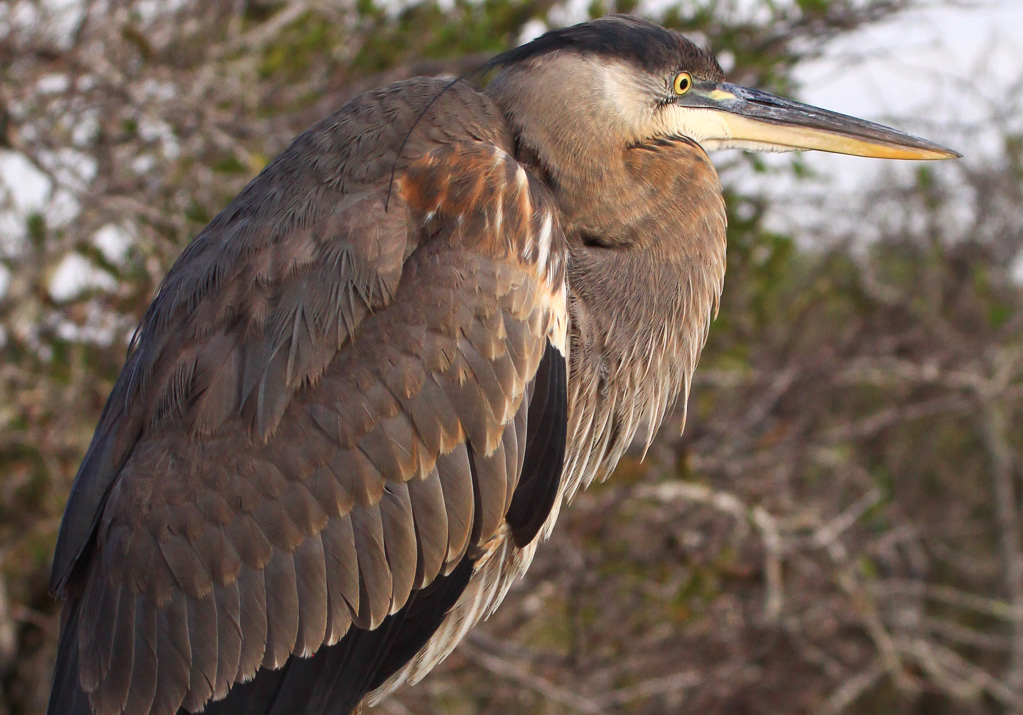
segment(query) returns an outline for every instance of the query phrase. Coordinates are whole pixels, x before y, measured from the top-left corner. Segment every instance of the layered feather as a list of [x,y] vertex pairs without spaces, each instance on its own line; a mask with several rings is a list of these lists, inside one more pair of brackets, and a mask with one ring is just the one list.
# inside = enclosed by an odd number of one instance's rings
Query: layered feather
[[[504,534],[527,452],[528,399],[554,324],[564,321],[564,236],[544,265],[525,259],[521,246],[551,229],[548,197],[511,159],[502,125],[490,102],[472,91],[453,92],[432,111],[458,101],[493,128],[464,141],[410,147],[393,197],[386,181],[401,136],[395,128],[378,156],[352,156],[354,116],[425,101],[435,83],[422,82],[366,96],[301,137],[201,233],[172,270],[147,314],[76,483],[55,559],[54,586],[69,595],[67,628],[60,649],[68,664],[56,685],[50,711],[66,702],[101,713],[197,711],[255,677],[281,669],[334,645],[362,653],[351,687],[374,688],[423,648],[472,577],[473,565]],[[501,226],[493,221],[489,190],[461,179],[485,160],[505,183]],[[424,611],[433,583],[444,583],[439,614]],[[413,188],[423,184],[449,186],[424,204]],[[561,452],[546,455],[557,463],[542,477],[557,484]],[[564,381],[548,403],[565,409]],[[548,511],[551,504],[539,498],[533,508]]]

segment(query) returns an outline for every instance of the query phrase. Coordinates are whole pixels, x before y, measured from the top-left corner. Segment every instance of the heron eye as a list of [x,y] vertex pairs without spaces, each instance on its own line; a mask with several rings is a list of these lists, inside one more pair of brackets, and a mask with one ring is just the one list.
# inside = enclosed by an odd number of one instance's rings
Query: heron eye
[[686,94],[691,88],[693,83],[692,76],[687,72],[681,72],[675,76],[673,83],[673,88],[675,93],[680,96]]

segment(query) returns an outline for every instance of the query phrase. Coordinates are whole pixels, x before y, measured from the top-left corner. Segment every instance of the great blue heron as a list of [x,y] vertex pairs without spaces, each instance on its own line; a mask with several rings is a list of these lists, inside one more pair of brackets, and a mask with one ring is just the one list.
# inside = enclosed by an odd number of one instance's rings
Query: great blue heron
[[168,274],[140,326],[71,491],[55,554],[51,587],[66,600],[49,713],[290,713],[343,713],[422,677],[454,648],[470,627],[495,609],[576,491],[609,474],[640,428],[652,435],[677,397],[684,399],[719,300],[725,268],[725,210],[718,178],[705,150],[729,147],[766,151],[812,149],[886,158],[945,159],[956,153],[890,129],[726,83],[714,57],[680,35],[639,19],[619,16],[552,31],[489,62],[497,76],[483,91],[467,83],[418,78],[363,94],[300,136],[197,236]]

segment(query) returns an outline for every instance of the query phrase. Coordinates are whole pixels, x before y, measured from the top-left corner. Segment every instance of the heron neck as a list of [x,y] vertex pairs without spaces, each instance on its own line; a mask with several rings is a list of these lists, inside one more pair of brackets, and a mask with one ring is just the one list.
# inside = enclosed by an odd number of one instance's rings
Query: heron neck
[[[621,172],[609,180],[613,183],[593,200],[587,200],[588,215],[576,218],[569,234],[573,262],[584,268],[573,272],[572,289],[589,290],[589,283],[600,284],[587,299],[608,301],[602,314],[612,317],[606,327],[610,341],[632,346],[650,342],[652,349],[672,350],[671,345],[658,348],[652,345],[664,330],[695,339],[701,349],[710,314],[716,311],[724,276],[726,256],[726,218],[724,200],[716,171],[699,145],[684,139],[665,139],[648,146],[628,148],[621,153]],[[695,337],[689,333],[699,328]],[[699,325],[691,321],[698,316]]]
[[[553,62],[537,62],[507,68],[484,91],[500,108],[516,141],[517,159],[535,170],[554,193],[561,208],[567,234],[576,226],[583,234],[601,227],[601,238],[613,239],[614,201],[630,188],[622,145],[631,130],[612,92],[601,89],[614,84],[609,78],[610,68],[589,58],[566,54]],[[567,103],[562,89],[567,76],[581,89]]]
[[601,430],[585,436],[582,443],[606,445],[594,459],[583,459],[569,476],[571,493],[594,478],[604,478],[637,434],[652,436],[676,399],[686,401],[690,382],[718,306],[725,270],[725,211],[716,172],[701,149],[680,141],[624,155],[628,174],[640,178],[620,196],[605,197],[620,210],[615,224],[630,238],[629,244],[596,244],[577,234],[569,235],[571,251],[569,277],[572,342],[571,369],[579,384],[600,386],[592,391],[580,391],[571,407],[573,429],[602,424]]

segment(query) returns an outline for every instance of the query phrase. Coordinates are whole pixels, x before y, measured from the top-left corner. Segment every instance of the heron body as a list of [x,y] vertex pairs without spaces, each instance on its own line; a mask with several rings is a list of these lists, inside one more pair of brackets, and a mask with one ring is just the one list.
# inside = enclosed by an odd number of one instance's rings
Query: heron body
[[725,84],[714,58],[681,36],[638,19],[616,17],[555,31],[494,60],[498,74],[486,90],[421,77],[364,94],[297,138],[187,248],[169,273],[142,322],[73,487],[55,553],[53,587],[66,601],[49,713],[344,713],[405,683],[417,682],[453,649],[470,628],[496,608],[576,490],[608,475],[639,431],[652,436],[677,397],[685,398],[722,289],[725,267],[725,207],[707,147],[816,148],[907,158],[943,158],[948,150],[873,125],[816,111],[786,124],[777,115],[811,109]]

